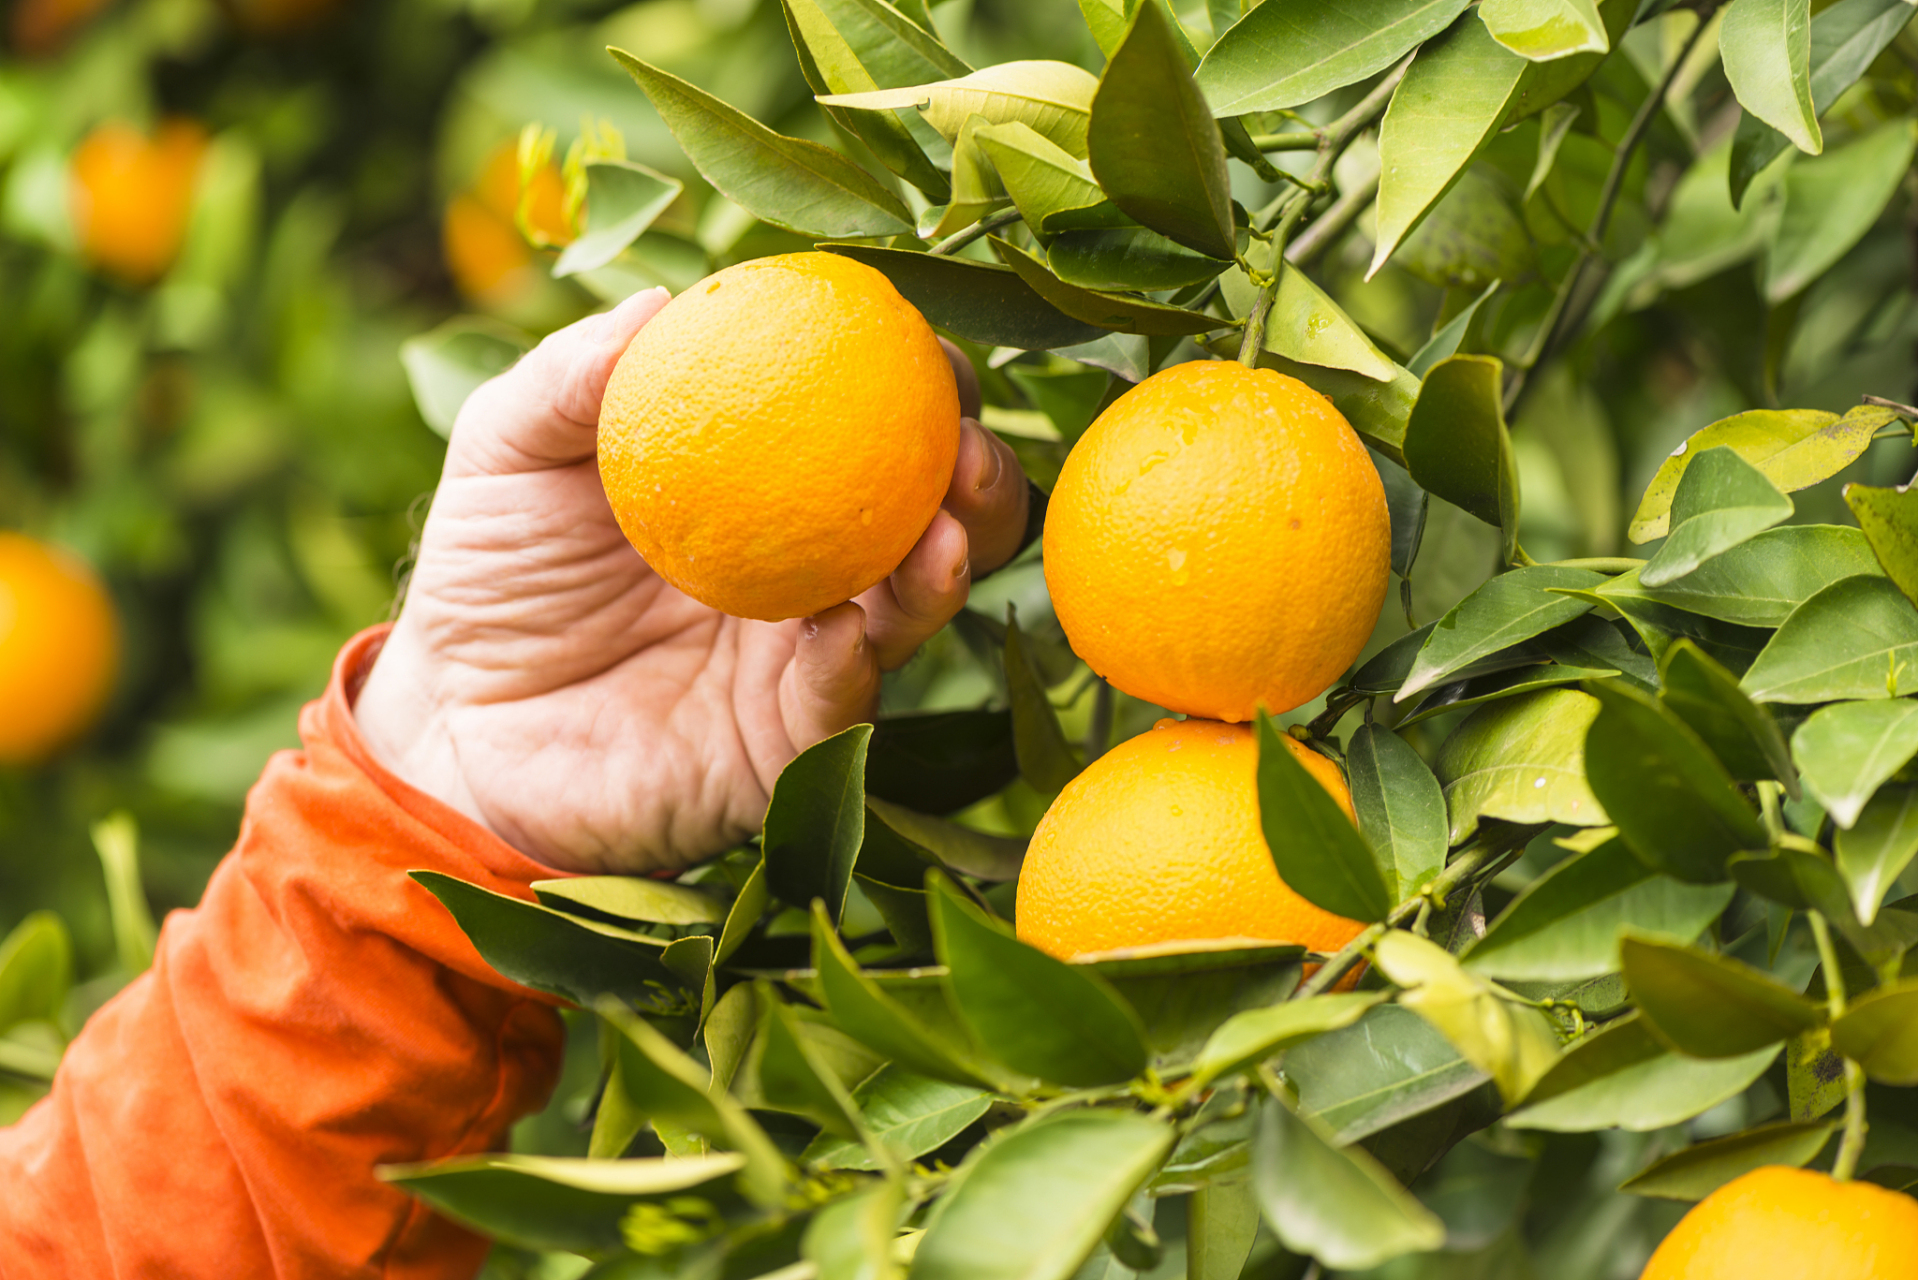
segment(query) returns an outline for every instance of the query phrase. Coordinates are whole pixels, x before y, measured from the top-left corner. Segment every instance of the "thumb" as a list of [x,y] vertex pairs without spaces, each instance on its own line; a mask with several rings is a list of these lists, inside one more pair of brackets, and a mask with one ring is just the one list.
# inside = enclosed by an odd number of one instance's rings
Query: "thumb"
[[572,465],[594,457],[600,406],[610,374],[634,336],[671,298],[666,288],[655,288],[633,295],[608,312],[592,315],[550,334],[514,366],[476,389],[459,412],[448,450],[446,476],[505,475]]
[[803,620],[792,660],[782,676],[779,691],[780,708],[787,735],[795,751],[801,751],[828,736],[870,717],[879,694],[880,678],[877,656],[866,634],[866,615],[858,604],[847,602]]

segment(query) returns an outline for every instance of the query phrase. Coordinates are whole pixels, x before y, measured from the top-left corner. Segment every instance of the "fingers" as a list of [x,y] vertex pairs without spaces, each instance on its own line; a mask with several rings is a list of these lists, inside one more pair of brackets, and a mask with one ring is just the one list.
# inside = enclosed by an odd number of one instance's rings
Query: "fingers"
[[961,417],[977,419],[981,411],[982,400],[979,380],[976,369],[969,358],[951,341],[940,336],[938,340],[953,368],[958,392]]
[[902,666],[920,646],[955,616],[966,600],[971,579],[967,532],[952,515],[942,509],[892,577],[857,598],[867,617],[867,630],[881,671]]
[[450,443],[446,468],[448,476],[513,474],[572,465],[594,456],[600,404],[613,368],[638,330],[665,306],[670,296],[664,288],[635,293],[609,312],[590,316],[551,334],[509,370],[478,388],[461,408]]
[[1005,564],[1018,550],[1027,522],[1029,495],[1026,478],[1011,447],[972,419],[963,420],[961,441],[951,483],[943,505],[966,531],[974,575],[981,575]]
[[879,670],[867,632],[867,616],[857,603],[846,602],[802,621],[793,659],[781,677],[779,689],[780,709],[792,746],[798,751],[871,716],[879,693]]

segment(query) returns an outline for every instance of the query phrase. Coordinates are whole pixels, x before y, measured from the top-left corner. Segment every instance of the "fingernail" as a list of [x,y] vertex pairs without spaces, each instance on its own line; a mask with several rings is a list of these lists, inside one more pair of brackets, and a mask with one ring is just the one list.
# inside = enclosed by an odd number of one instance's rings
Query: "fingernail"
[[996,447],[996,443],[983,427],[975,425],[974,430],[980,446],[984,451],[986,460],[974,485],[975,492],[983,491],[992,487],[999,481],[1003,471],[1003,461],[1001,451]]
[[969,574],[970,570],[970,561],[968,556],[960,561],[955,567],[952,575],[955,580],[966,578]]

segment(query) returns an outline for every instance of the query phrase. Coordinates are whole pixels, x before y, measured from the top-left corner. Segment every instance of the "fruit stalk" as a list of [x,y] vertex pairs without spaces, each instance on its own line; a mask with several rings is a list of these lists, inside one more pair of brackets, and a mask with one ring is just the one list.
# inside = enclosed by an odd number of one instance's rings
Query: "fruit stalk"
[[934,256],[949,256],[979,238],[1021,219],[1022,215],[1016,207],[998,212],[952,234],[928,250],[928,254]]
[[[1833,1165],[1832,1176],[1840,1182],[1851,1180],[1856,1171],[1868,1131],[1865,1103],[1865,1081],[1860,1064],[1846,1056],[1844,1062],[1847,1091],[1846,1112],[1841,1143]],[[1813,910],[1806,912],[1817,947],[1824,976],[1829,1016],[1834,1023],[1845,1011],[1847,1002],[1844,981],[1827,922],[1820,912]]]

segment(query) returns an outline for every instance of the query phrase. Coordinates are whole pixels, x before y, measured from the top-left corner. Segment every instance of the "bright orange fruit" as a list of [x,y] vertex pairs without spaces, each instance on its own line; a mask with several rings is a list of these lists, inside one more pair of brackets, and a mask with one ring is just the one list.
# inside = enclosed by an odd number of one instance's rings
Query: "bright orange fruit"
[[90,726],[110,692],[118,655],[118,633],[112,601],[88,565],[67,552],[16,533],[0,532],[0,710],[0,764],[27,764],[40,760]]
[[1918,1199],[1868,1183],[1838,1181],[1823,1172],[1767,1165],[1719,1187],[1687,1213],[1655,1251],[1640,1280],[1751,1280],[1756,1277],[1817,1277],[1821,1280],[1918,1280]]
[[[1060,958],[1161,943],[1230,939],[1300,944],[1322,952],[1337,951],[1364,926],[1319,908],[1282,883],[1262,834],[1256,788],[1257,747],[1250,727],[1212,721],[1167,719],[1097,759],[1061,791],[1032,837],[1018,883],[1015,918],[1018,937]],[[1336,765],[1287,737],[1280,738],[1351,817],[1350,795]]]
[[1117,399],[1074,445],[1051,496],[1044,531],[1045,576],[1056,612],[1073,648],[1094,671],[1128,694],[1169,709],[1218,720],[1247,722],[1260,706],[1276,714],[1311,701],[1343,673],[1360,652],[1378,619],[1390,572],[1390,525],[1382,485],[1365,448],[1327,399],[1291,377],[1226,361],[1196,361],[1164,369]]
[[[483,304],[500,304],[530,285],[535,256],[516,223],[520,184],[517,144],[505,143],[494,150],[471,190],[456,195],[448,205],[442,225],[443,252],[448,269],[463,296]],[[537,171],[530,186],[532,204],[528,217],[534,228],[556,244],[564,244],[572,238],[563,212],[564,186],[558,167],[549,163]]]
[[175,119],[162,123],[150,138],[125,122],[110,121],[95,128],[74,151],[70,164],[70,199],[81,254],[93,265],[132,284],[148,284],[170,268],[184,240],[200,166],[208,141],[204,128],[193,121]]

